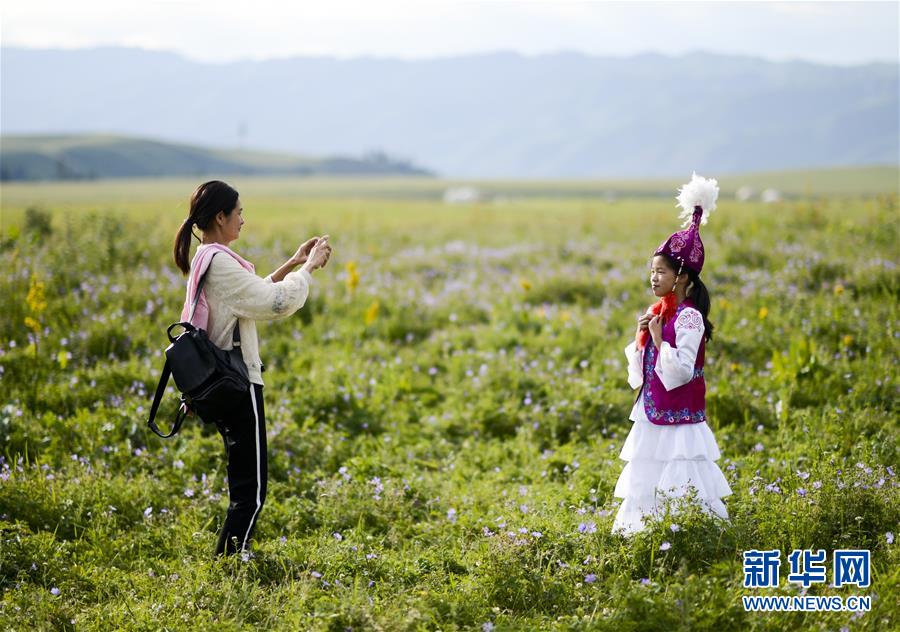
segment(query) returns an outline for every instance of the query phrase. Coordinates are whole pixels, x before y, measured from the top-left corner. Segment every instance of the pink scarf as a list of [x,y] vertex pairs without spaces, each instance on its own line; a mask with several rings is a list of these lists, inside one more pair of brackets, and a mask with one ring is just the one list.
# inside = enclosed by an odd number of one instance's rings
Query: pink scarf
[[[199,281],[210,265],[213,253],[222,252],[227,253],[235,259],[246,269],[251,273],[255,273],[255,266],[246,260],[226,246],[214,243],[198,247],[190,267],[190,272],[187,284],[186,298],[181,316],[181,322],[188,321],[193,301]],[[190,322],[197,328],[206,329],[208,325],[209,310],[204,291],[201,292],[193,318]]]

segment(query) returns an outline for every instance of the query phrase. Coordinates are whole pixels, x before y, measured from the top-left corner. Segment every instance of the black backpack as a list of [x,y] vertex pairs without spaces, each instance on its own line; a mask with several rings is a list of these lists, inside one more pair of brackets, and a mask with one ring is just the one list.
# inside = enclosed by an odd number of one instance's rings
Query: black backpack
[[[174,436],[179,430],[187,414],[193,410],[205,423],[220,423],[246,405],[250,384],[247,369],[241,353],[239,327],[237,322],[232,333],[233,348],[227,351],[221,349],[209,340],[205,330],[194,327],[191,323],[208,270],[199,281],[188,322],[175,322],[167,328],[167,335],[171,343],[165,350],[166,360],[150,411],[148,423],[151,430],[160,437],[167,438]],[[155,422],[155,416],[170,376],[174,377],[175,385],[181,393],[181,401],[172,430],[169,434],[163,434]],[[179,327],[185,331],[173,338],[172,330]]]

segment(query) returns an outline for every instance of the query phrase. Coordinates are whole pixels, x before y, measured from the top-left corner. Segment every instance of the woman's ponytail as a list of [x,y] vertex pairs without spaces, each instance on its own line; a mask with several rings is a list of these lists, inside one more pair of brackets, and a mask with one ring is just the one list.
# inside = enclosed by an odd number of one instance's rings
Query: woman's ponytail
[[705,330],[704,335],[706,342],[711,341],[714,327],[708,319],[711,306],[710,296],[707,288],[697,273],[691,270],[687,270],[689,278],[689,295],[700,312],[703,318]]
[[191,239],[193,235],[192,229],[193,223],[192,219],[188,218],[183,222],[176,235],[174,249],[174,257],[176,265],[184,274],[188,274],[190,267],[189,256],[191,243]]
[[203,183],[191,194],[189,216],[183,223],[176,234],[174,246],[174,259],[177,266],[184,274],[188,274],[190,270],[189,254],[192,236],[196,237],[193,232],[194,224],[202,231],[206,231],[219,212],[223,212],[226,216],[230,216],[237,206],[239,195],[237,191],[224,182],[215,180]]

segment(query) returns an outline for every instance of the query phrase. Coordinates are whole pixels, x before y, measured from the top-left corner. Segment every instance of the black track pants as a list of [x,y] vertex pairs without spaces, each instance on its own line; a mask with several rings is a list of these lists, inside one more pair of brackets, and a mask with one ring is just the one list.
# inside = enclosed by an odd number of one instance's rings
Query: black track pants
[[267,481],[267,448],[262,386],[252,384],[246,406],[236,411],[226,424],[216,424],[223,438],[227,457],[227,471],[230,503],[216,549],[216,555],[229,554],[248,549],[251,536],[266,497]]

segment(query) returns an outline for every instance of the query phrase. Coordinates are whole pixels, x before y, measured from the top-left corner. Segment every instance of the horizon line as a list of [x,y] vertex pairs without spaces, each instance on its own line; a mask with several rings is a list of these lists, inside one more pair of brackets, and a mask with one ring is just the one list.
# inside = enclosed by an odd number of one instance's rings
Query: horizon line
[[628,60],[646,57],[655,57],[669,59],[681,59],[698,56],[751,60],[774,64],[804,64],[840,68],[852,68],[877,65],[900,66],[900,58],[892,60],[876,59],[843,63],[800,57],[773,58],[746,53],[721,52],[699,48],[679,53],[667,53],[649,49],[644,51],[619,54],[600,54],[574,49],[563,48],[538,52],[523,52],[508,48],[487,49],[449,54],[409,57],[368,53],[345,55],[329,53],[296,53],[263,57],[244,57],[219,61],[195,57],[175,49],[153,48],[124,44],[100,44],[85,46],[34,46],[19,44],[3,44],[0,49],[28,52],[47,52],[76,53],[107,50],[121,50],[138,51],[152,54],[171,55],[196,64],[221,66],[233,64],[258,63],[304,59],[334,60],[340,62],[365,61],[397,62],[408,63],[442,61],[482,57],[509,56],[530,59],[564,56],[576,56],[588,59]]

